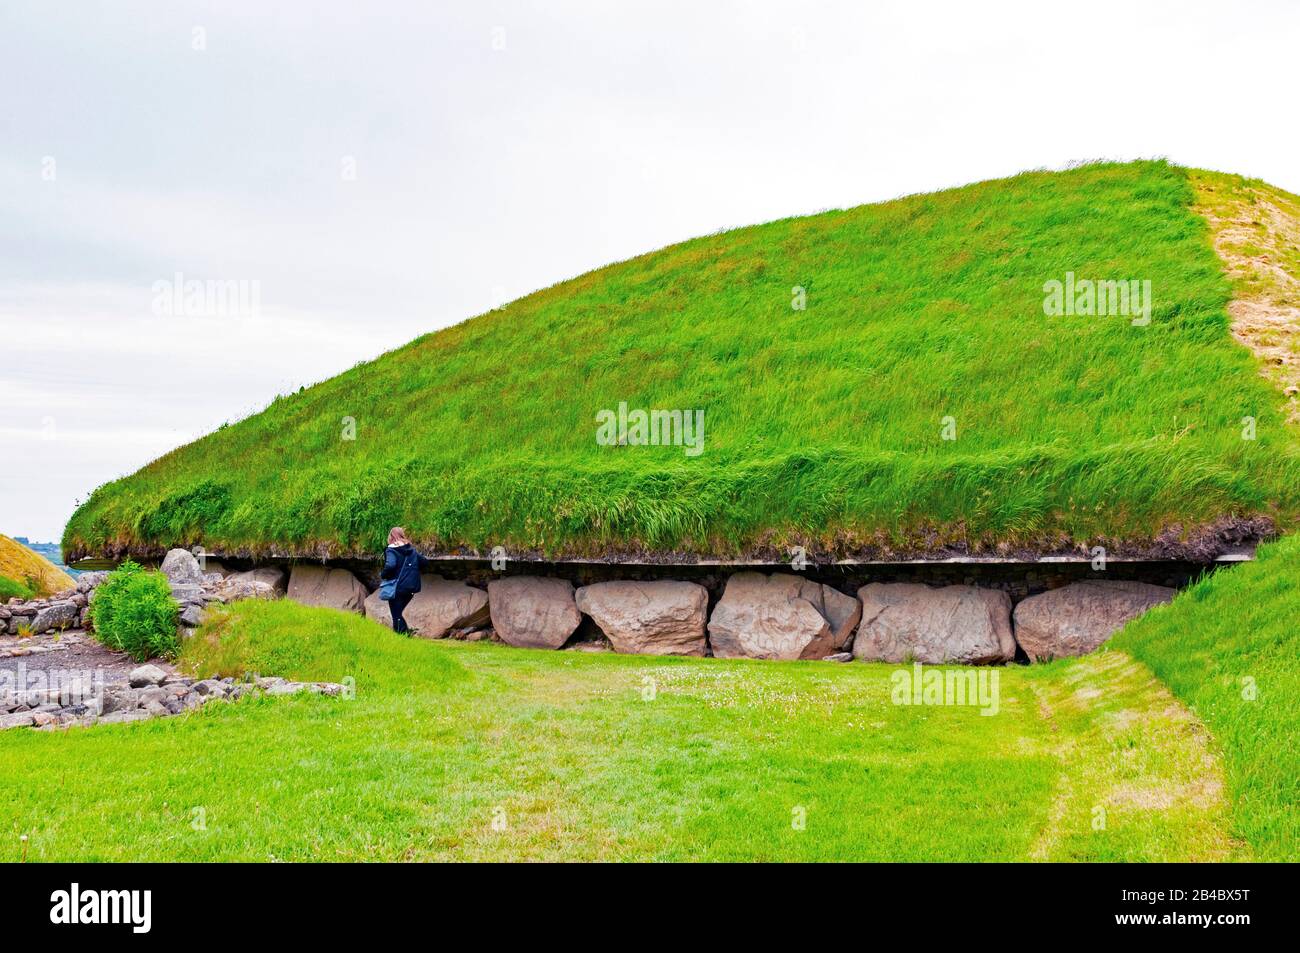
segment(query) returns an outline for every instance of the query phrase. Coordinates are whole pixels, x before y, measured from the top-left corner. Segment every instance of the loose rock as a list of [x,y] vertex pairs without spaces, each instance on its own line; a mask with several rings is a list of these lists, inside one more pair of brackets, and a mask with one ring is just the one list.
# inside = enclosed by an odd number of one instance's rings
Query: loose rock
[[194,555],[186,550],[177,548],[168,551],[161,564],[160,570],[171,582],[179,584],[199,584],[202,580],[202,574],[197,560]]
[[256,599],[273,600],[282,596],[283,590],[277,590],[267,583],[254,580],[238,579],[233,575],[214,585],[211,591],[213,601],[221,603],[228,603],[251,598]]
[[205,617],[205,610],[199,605],[192,604],[184,607],[180,614],[179,620],[182,625],[193,628],[201,625]]
[[157,665],[147,664],[133,669],[129,674],[128,679],[130,686],[134,688],[161,684],[167,678],[167,673]]
[[283,568],[272,566],[267,566],[245,571],[232,573],[226,577],[226,583],[260,583],[268,586],[275,592],[283,595],[286,591],[288,575]]
[[69,600],[51,603],[37,611],[30,624],[31,634],[39,634],[50,630],[68,628],[76,625],[80,612],[79,608]]

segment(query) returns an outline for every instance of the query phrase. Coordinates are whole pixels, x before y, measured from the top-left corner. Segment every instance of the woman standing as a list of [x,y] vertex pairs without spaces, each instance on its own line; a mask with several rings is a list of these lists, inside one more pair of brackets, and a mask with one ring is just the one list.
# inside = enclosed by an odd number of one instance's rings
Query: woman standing
[[389,533],[384,565],[380,575],[381,581],[380,596],[389,602],[394,631],[403,634],[412,634],[403,616],[404,611],[413,597],[421,588],[420,574],[427,566],[429,561],[415,550],[402,527],[393,527]]

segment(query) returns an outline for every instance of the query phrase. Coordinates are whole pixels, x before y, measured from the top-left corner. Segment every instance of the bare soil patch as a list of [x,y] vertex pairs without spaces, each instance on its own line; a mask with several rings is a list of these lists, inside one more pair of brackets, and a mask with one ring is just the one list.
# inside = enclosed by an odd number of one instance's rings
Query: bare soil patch
[[1261,358],[1263,375],[1278,386],[1286,398],[1288,421],[1300,424],[1300,199],[1261,182],[1211,173],[1193,173],[1193,181],[1197,191],[1197,210],[1209,223],[1214,247],[1234,285],[1234,298],[1228,307],[1234,337]]
[[[50,632],[27,638],[7,636],[0,637],[0,669],[30,675],[39,672],[45,673],[47,684],[58,684],[54,677],[58,673],[90,671],[102,673],[105,687],[127,685],[130,671],[140,665],[127,655],[109,650],[83,629],[73,629],[60,632]],[[162,660],[152,660],[151,664],[158,666],[171,674],[175,668]]]

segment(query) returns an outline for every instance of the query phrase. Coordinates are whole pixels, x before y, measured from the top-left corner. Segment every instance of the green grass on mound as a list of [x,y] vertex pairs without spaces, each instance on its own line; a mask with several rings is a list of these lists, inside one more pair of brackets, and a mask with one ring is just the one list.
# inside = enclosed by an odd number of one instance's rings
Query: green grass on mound
[[1250,843],[1260,860],[1300,860],[1300,703],[1300,542],[1300,536],[1294,536],[1259,550],[1258,561],[1215,574],[1134,622],[1111,643],[1145,662],[1210,729],[1222,751],[1232,810],[1234,834]]
[[8,593],[2,598],[17,596],[27,598],[32,595],[45,596],[71,587],[75,584],[72,578],[44,557],[9,537],[0,534],[0,575],[8,583],[0,583],[0,592]]
[[0,575],[0,601],[6,601],[11,598],[30,599],[36,595],[34,588],[26,582],[22,582]]
[[[1184,170],[1158,161],[1038,173],[710,235],[594,271],[437,333],[291,396],[97,490],[68,523],[63,549],[73,553],[201,542],[211,550],[373,552],[396,522],[430,548],[492,547],[572,555],[641,549],[729,555],[766,545],[846,553],[884,547],[1015,544],[1054,548],[1095,540],[1147,540],[1174,526],[1185,532],[1228,516],[1295,514],[1300,467],[1276,404],[1251,354],[1229,337],[1225,306],[1231,294]],[[1080,278],[1150,280],[1154,305],[1150,326],[1134,327],[1126,317],[1046,317],[1043,286],[1071,272]],[[599,446],[596,414],[622,402],[631,408],[704,410],[704,452],[689,457],[680,446]],[[1242,417],[1256,418],[1258,439],[1242,440]],[[795,287],[806,289],[806,310],[792,308]],[[355,421],[355,440],[345,439],[346,417]],[[957,439],[942,440],[948,417]]]
[[997,714],[984,716],[978,707],[894,705],[894,665],[666,658],[520,650],[493,644],[408,640],[358,616],[282,602],[246,602],[216,614],[183,651],[182,662],[205,674],[252,671],[307,679],[355,680],[355,697],[254,698],[151,722],[50,732],[0,732],[0,860],[591,860],[1208,860],[1245,856],[1229,837],[1221,776],[1203,730],[1140,664],[1115,651],[1045,666],[1000,670]]

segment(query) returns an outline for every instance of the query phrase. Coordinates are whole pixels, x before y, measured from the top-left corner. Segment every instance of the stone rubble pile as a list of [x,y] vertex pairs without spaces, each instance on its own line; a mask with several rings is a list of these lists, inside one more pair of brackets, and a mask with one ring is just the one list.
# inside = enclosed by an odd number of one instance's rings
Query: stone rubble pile
[[[130,722],[179,714],[215,701],[231,701],[248,694],[286,695],[304,692],[339,696],[345,688],[337,683],[295,682],[276,677],[240,681],[230,678],[197,680],[177,674],[157,665],[145,664],[131,670],[126,684],[107,684],[90,672],[66,672],[52,668],[41,688],[9,687],[0,680],[0,729],[27,727],[50,730],[66,726]],[[0,659],[27,658],[80,646],[84,638],[74,633],[53,637],[70,629],[93,630],[92,606],[96,589],[108,576],[107,571],[80,574],[75,587],[45,598],[25,600],[15,598],[0,607],[0,635],[21,636],[17,643],[0,647]],[[242,573],[203,572],[195,556],[185,550],[172,550],[160,568],[178,605],[178,635],[186,639],[203,621],[209,606],[248,598],[275,599],[286,593],[287,575],[282,569],[264,568]],[[69,675],[68,682],[59,681],[59,675]]]
[[336,683],[288,681],[277,677],[238,681],[229,677],[198,680],[169,672],[157,665],[147,664],[131,670],[127,685],[106,686],[81,679],[47,688],[11,691],[0,695],[0,729],[23,727],[52,729],[69,726],[131,722],[180,714],[214,701],[231,701],[250,694],[286,695],[306,692],[334,696],[343,694],[344,686]]
[[15,597],[0,607],[0,635],[37,635],[48,631],[87,627],[89,603],[95,587],[107,576],[106,572],[82,573],[74,586],[48,597],[26,600]]
[[[239,573],[203,572],[193,554],[178,548],[169,552],[160,569],[168,579],[171,592],[179,607],[179,634],[183,639],[203,623],[208,605],[227,603],[246,598],[273,599],[285,594],[287,575],[283,569],[265,568]],[[25,600],[15,597],[0,607],[0,634],[34,636],[49,632],[76,628],[93,630],[93,619],[90,610],[95,590],[108,576],[108,572],[86,572],[79,576],[74,587],[43,598]]]
[[284,570],[272,567],[230,574],[219,571],[204,572],[195,556],[186,550],[174,549],[168,552],[159,568],[169,581],[172,596],[179,605],[180,638],[185,639],[204,621],[208,605],[215,603],[224,604],[247,598],[274,599],[285,593],[287,575]]

